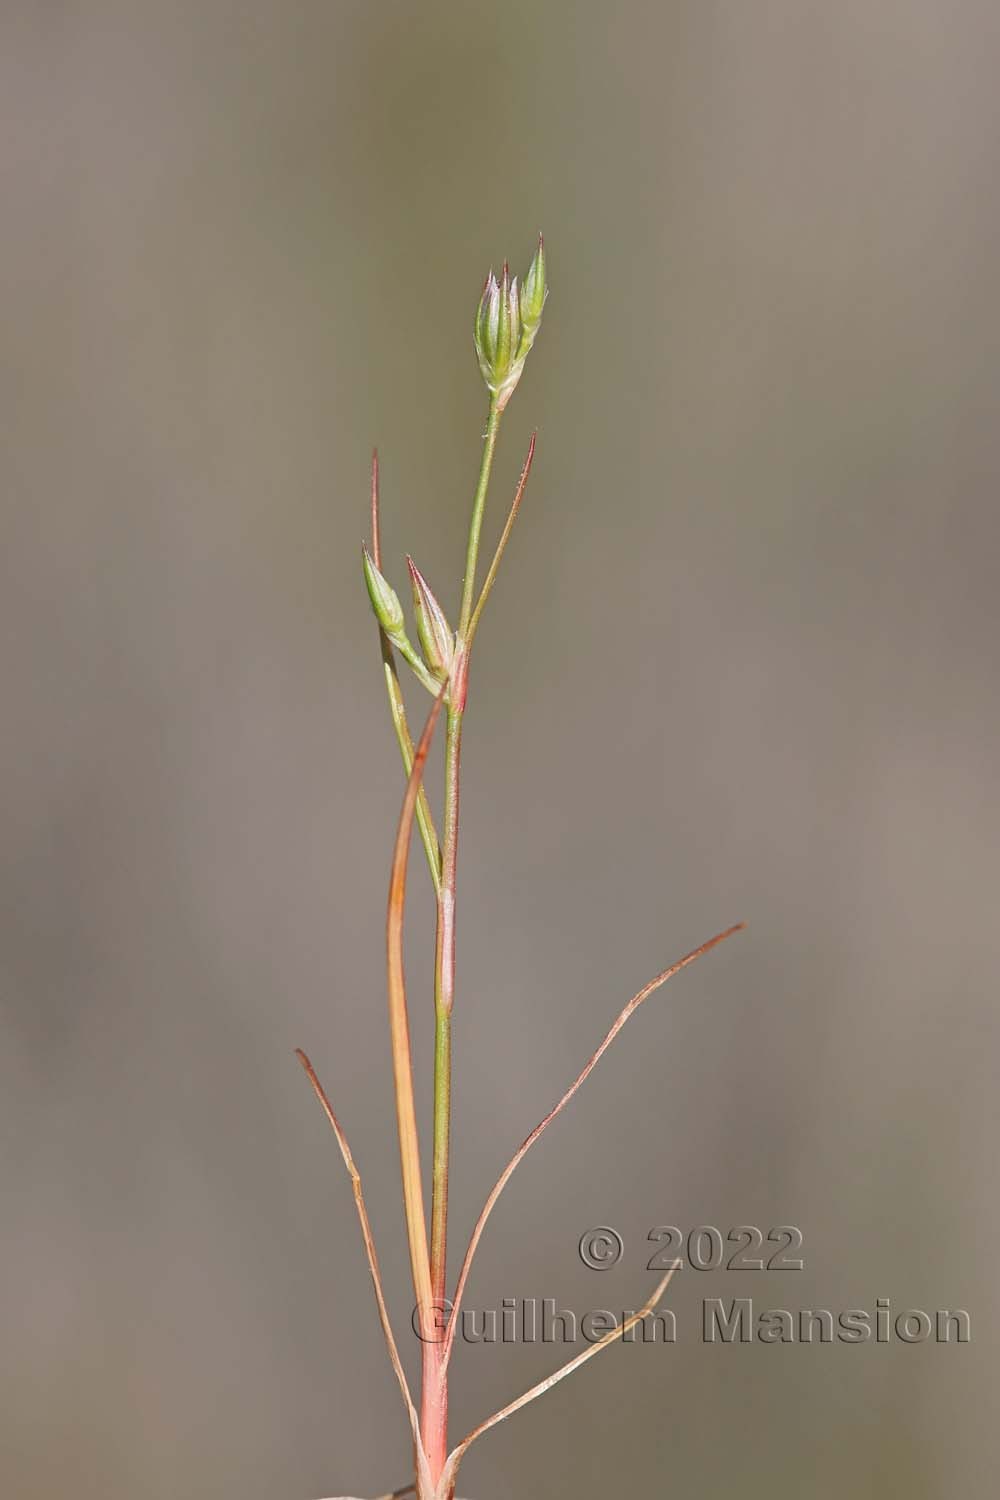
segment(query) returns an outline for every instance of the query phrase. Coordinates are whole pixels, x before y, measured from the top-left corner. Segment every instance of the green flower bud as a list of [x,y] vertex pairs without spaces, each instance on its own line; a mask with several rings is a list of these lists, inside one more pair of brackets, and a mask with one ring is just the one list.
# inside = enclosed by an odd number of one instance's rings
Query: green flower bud
[[484,286],[475,322],[475,345],[484,381],[497,400],[500,410],[505,407],[520,378],[524,363],[538,329],[546,294],[544,247],[541,238],[523,287],[519,288],[517,278],[510,279],[508,264],[504,263],[499,283],[492,270]]
[[496,377],[497,351],[500,319],[500,290],[492,269],[485,283],[476,319],[475,342],[483,378],[491,389]]
[[511,284],[508,265],[504,262],[499,290],[499,322],[495,360],[495,370],[501,382],[509,376],[513,357],[518,348],[520,331],[520,320],[515,281]]
[[407,555],[407,563],[411,578],[417,632],[425,661],[433,674],[442,680],[449,674],[454,650],[454,638],[444,613],[426,581],[411,558]]
[[538,246],[521,289],[520,308],[522,327],[522,344],[526,340],[529,348],[539,326],[547,293],[545,270],[545,257],[543,237],[539,235]]
[[363,542],[363,563],[364,577],[372,607],[379,624],[392,639],[404,633],[404,616],[402,607],[397,595],[375,564],[368,551],[367,547]]

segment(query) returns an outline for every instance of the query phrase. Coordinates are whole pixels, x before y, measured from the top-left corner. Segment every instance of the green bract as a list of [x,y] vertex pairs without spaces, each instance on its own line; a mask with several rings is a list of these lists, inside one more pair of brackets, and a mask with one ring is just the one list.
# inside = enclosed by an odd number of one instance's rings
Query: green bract
[[396,636],[404,629],[404,613],[398,596],[375,564],[366,547],[363,543],[363,567],[365,581],[372,607],[379,624],[391,638]]

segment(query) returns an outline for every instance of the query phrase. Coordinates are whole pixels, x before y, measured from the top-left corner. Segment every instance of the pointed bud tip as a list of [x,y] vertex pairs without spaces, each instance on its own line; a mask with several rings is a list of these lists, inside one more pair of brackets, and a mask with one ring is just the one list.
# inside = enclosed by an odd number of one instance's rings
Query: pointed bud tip
[[395,592],[371,557],[366,542],[362,540],[363,570],[366,587],[373,610],[380,625],[391,636],[402,629],[404,621],[402,608]]
[[446,676],[450,668],[454,647],[454,638],[443,611],[424,577],[411,558],[407,555],[407,563],[410,574],[418,636],[426,663],[433,675],[440,678]]

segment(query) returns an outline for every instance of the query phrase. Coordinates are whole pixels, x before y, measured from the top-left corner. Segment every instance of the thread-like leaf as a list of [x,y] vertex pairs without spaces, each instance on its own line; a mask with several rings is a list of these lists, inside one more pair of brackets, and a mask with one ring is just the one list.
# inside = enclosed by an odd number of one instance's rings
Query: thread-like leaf
[[379,1317],[390,1358],[403,1397],[419,1457],[421,1451],[419,1421],[399,1354],[387,1308],[374,1238],[363,1193],[361,1178],[354,1162],[346,1136],[310,1061],[305,1051],[297,1047],[296,1054],[322,1107],[333,1130],[351,1181],[367,1259],[374,1288]]
[[548,1126],[571,1100],[632,1015],[645,1000],[669,979],[732,935],[744,929],[746,924],[740,922],[719,933],[687,954],[655,977],[629,1000],[614,1022],[601,1043],[572,1083],[556,1104],[520,1145],[495,1183],[475,1224],[460,1272],[442,1350],[441,1379],[445,1378],[458,1324],[458,1315],[475,1252],[488,1219],[501,1193],[517,1167]]
[[438,1492],[446,1495],[453,1486],[458,1467],[471,1444],[481,1435],[551,1389],[579,1367],[618,1339],[623,1337],[650,1313],[681,1263],[675,1261],[641,1309],[557,1370],[473,1429],[450,1454],[444,1468]]
[[381,554],[380,519],[380,481],[378,451],[373,446],[371,468],[370,496],[372,543],[372,554],[375,565],[380,569],[382,565]]
[[468,633],[468,641],[471,645],[487,598],[492,588],[518,512],[532,465],[537,437],[537,430],[532,435],[509,513],[471,618]]
[[428,1246],[413,1086],[412,1062],[403,959],[403,935],[408,853],[421,778],[447,684],[443,684],[436,698],[417,746],[402,805],[393,858],[389,888],[386,927],[388,997],[397,1118],[406,1222],[414,1290],[421,1317],[430,1312],[432,1297]]

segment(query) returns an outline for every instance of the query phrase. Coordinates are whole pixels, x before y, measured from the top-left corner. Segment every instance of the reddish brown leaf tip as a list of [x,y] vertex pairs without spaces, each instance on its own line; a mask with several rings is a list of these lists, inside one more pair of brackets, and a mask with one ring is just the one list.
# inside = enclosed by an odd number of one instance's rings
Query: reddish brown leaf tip
[[381,566],[380,521],[379,471],[378,450],[374,446],[372,450],[371,475],[371,494],[370,501],[373,559],[377,568]]

